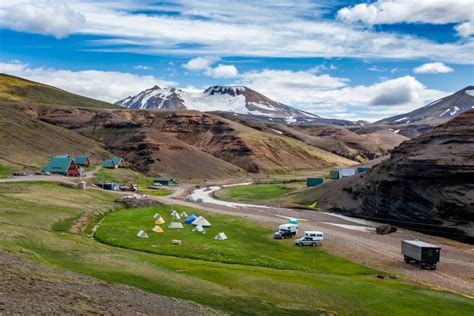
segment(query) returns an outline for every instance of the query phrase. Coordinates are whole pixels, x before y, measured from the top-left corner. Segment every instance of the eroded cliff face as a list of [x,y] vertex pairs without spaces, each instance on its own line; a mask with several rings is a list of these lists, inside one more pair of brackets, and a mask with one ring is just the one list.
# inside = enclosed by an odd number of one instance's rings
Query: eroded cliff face
[[474,242],[474,110],[470,110],[450,121],[416,138],[403,143],[392,151],[391,158],[385,161],[365,175],[339,181],[331,186],[320,201],[322,207],[330,210],[343,212],[371,219],[389,222],[399,226],[412,228],[428,233],[437,234],[464,241]]

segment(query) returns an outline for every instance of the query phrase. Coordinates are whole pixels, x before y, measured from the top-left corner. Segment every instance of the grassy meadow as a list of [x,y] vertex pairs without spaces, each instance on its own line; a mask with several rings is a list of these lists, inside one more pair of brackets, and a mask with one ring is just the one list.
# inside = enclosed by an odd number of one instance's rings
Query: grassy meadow
[[[328,254],[323,248],[301,248],[291,246],[291,240],[275,241],[271,239],[272,229],[244,219],[227,216],[207,214],[198,210],[185,210],[206,216],[213,225],[206,235],[191,233],[189,227],[181,231],[170,231],[165,227],[166,234],[156,235],[150,231],[153,226],[153,214],[159,211],[168,223],[170,207],[116,210],[110,213],[103,221],[96,235],[102,242],[91,239],[80,233],[70,233],[68,227],[87,210],[103,214],[119,207],[115,201],[116,195],[100,191],[82,191],[48,183],[12,183],[0,185],[0,247],[40,262],[113,282],[134,286],[150,292],[186,299],[235,315],[317,314],[316,309],[336,312],[340,315],[473,315],[474,302],[461,296],[428,288],[397,279],[375,277],[382,273]],[[224,231],[230,240],[219,242],[213,240],[214,233]],[[138,229],[146,229],[151,238],[143,239],[134,237]],[[168,241],[173,238],[184,240],[181,246],[171,246]]]
[[287,195],[295,191],[299,185],[292,184],[288,185],[280,184],[250,184],[252,185],[229,186],[219,190],[214,193],[214,196],[222,200],[244,202],[275,202],[283,198]]

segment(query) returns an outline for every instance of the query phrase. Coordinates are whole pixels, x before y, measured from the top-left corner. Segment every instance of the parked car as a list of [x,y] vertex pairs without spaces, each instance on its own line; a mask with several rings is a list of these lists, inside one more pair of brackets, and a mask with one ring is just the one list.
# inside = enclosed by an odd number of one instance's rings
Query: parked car
[[295,241],[295,245],[298,246],[316,246],[321,245],[321,242],[314,239],[310,237],[303,237],[296,240]]
[[300,246],[319,246],[324,239],[324,233],[317,231],[305,231],[303,237],[296,240],[295,241],[295,245]]
[[36,174],[34,175],[38,175],[49,176],[52,174],[49,172],[38,171],[34,173]]
[[15,176],[26,176],[29,174],[26,172],[16,172],[11,175]]

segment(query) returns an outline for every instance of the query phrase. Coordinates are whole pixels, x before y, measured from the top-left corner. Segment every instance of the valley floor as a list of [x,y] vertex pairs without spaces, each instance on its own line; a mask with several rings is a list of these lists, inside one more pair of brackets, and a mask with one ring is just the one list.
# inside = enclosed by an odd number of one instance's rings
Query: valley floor
[[[203,204],[199,204],[200,208],[212,212],[240,216],[268,224],[272,223],[275,228],[280,224],[285,222],[285,217],[293,217],[301,219],[299,224],[301,230],[317,230],[325,232],[325,241],[323,247],[332,253],[373,268],[402,275],[409,279],[415,280],[429,285],[436,288],[442,288],[474,297],[474,250],[473,246],[444,238],[432,236],[405,229],[400,229],[395,233],[388,235],[378,235],[373,232],[378,223],[344,217],[338,217],[328,213],[305,210],[295,210],[223,201],[214,199],[211,191],[204,192],[201,188],[193,193],[202,198],[206,196]],[[421,270],[414,266],[405,264],[400,251],[401,247],[400,242],[405,239],[418,239],[441,245],[442,249],[441,261],[436,271]],[[172,202],[190,206],[198,206],[195,204],[182,201],[177,202],[173,197],[159,199],[164,202]]]

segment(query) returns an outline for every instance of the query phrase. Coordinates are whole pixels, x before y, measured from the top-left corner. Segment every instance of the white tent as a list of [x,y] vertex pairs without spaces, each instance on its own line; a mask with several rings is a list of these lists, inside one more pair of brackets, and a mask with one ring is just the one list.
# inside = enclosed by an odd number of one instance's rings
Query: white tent
[[199,216],[191,223],[192,225],[197,226],[199,225],[205,227],[210,227],[211,225],[204,217],[200,216]]
[[174,215],[179,213],[175,210],[172,210],[171,215]]
[[182,223],[180,222],[171,222],[168,226],[168,228],[173,229],[182,229],[183,227]]
[[205,234],[206,233],[204,229],[201,225],[196,225],[198,226],[193,227],[192,231],[194,232],[198,232],[202,234]]
[[217,240],[226,240],[228,239],[226,235],[224,234],[226,233],[221,232],[217,234],[214,239]]
[[177,213],[173,214],[172,215],[172,219],[175,220],[180,220],[181,218],[179,214]]
[[188,216],[188,214],[184,211],[179,215],[183,218],[189,217]]
[[144,230],[140,230],[137,234],[136,236],[142,238],[148,238],[148,236]]
[[152,217],[155,219],[157,219],[161,217],[162,216],[158,213],[154,213],[156,214]]

